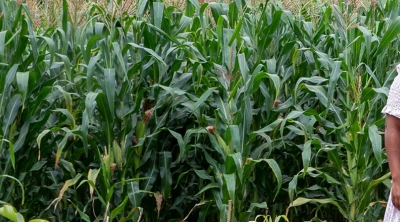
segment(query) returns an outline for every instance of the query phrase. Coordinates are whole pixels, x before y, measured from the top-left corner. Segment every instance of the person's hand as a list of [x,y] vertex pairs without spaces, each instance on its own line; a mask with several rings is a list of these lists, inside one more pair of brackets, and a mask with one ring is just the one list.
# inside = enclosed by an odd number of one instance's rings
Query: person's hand
[[400,181],[393,181],[392,184],[392,188],[391,192],[392,194],[391,196],[393,205],[398,209],[400,210]]

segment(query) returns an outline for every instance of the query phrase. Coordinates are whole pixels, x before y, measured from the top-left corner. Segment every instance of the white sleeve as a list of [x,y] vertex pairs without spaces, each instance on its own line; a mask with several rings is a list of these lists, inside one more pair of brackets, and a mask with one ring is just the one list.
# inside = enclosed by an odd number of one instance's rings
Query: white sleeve
[[400,66],[399,64],[396,68],[399,75],[396,76],[390,88],[388,98],[387,103],[383,110],[382,109],[382,113],[388,114],[394,116],[398,118],[400,118]]

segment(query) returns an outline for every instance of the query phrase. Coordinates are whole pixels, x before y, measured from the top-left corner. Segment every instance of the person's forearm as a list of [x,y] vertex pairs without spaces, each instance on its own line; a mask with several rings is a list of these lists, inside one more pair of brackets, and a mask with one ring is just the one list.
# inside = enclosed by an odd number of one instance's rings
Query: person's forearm
[[399,181],[400,183],[400,120],[396,117],[387,114],[386,118],[386,122],[385,143],[386,151],[392,178],[395,181]]

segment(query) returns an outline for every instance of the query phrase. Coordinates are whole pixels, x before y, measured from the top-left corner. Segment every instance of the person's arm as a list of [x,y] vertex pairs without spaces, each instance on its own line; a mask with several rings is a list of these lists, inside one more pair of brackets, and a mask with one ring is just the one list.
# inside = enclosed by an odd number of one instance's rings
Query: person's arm
[[386,115],[385,143],[386,151],[392,178],[392,200],[393,204],[396,208],[400,209],[400,119],[394,116],[390,115]]

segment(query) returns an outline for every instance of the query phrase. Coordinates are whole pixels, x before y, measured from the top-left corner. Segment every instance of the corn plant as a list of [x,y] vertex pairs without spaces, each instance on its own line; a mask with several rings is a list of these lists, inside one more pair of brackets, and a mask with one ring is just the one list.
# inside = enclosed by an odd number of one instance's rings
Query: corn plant
[[[313,119],[309,122],[318,127],[309,132],[310,125],[306,125],[303,134],[308,140],[302,147],[302,160],[304,168],[299,174],[295,175],[289,185],[289,193],[291,200],[298,187],[298,180],[306,175],[316,178],[321,178],[331,185],[334,190],[326,190],[325,186],[317,185],[313,189],[322,193],[311,198],[299,198],[293,201],[290,207],[301,205],[307,203],[334,204],[343,217],[350,221],[379,220],[381,207],[378,201],[373,201],[377,194],[374,189],[388,179],[389,173],[383,174],[382,164],[386,162],[382,150],[382,139],[378,128],[384,123],[377,110],[381,110],[387,93],[386,75],[393,75],[393,64],[389,58],[396,58],[396,52],[391,56],[391,41],[396,35],[397,19],[386,25],[384,34],[373,32],[375,25],[383,27],[376,17],[372,17],[372,11],[367,12],[355,5],[341,3],[345,10],[340,10],[338,6],[334,5],[325,8],[320,18],[334,17],[334,22],[321,19],[315,32],[305,32],[307,23],[295,24],[302,39],[302,44],[311,44],[317,35],[319,43],[309,49],[304,49],[313,61],[313,65],[318,71],[317,75],[300,79],[297,82],[292,95],[297,100],[295,104],[312,94],[317,97],[313,103],[316,110],[300,110]],[[390,7],[391,1],[385,4],[373,6],[386,11],[393,10],[383,7]],[[373,24],[372,27],[359,25],[366,21],[364,15],[370,20],[367,24]],[[301,64],[301,60],[296,57],[296,63]],[[320,47],[324,48],[328,53],[323,53]],[[326,35],[318,30],[325,30]],[[321,199],[317,196],[328,198]]]
[[394,67],[398,59],[399,4],[394,0],[384,0],[362,5],[354,1],[320,2],[306,2],[295,12],[287,10],[284,3],[272,1],[261,2],[240,0],[221,2],[186,1],[183,9],[162,1],[111,1],[104,3],[85,3],[85,8],[79,8],[66,0],[60,1],[60,19],[38,26],[29,6],[19,1],[6,0],[0,2],[0,123],[0,189],[1,211],[10,219],[84,221],[313,221],[367,221],[381,219],[384,211],[383,203],[388,194],[390,182],[381,136],[384,120],[380,112],[385,102],[390,84],[395,75]]

